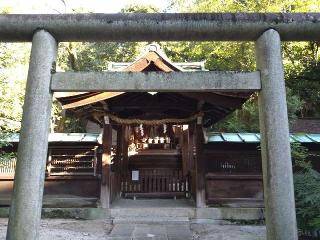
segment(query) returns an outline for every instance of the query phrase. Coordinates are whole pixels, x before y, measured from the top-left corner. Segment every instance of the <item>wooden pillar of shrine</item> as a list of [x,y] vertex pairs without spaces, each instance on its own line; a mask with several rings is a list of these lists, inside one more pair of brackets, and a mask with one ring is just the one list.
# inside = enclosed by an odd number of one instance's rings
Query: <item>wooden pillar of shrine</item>
[[183,129],[181,141],[182,159],[182,166],[183,174],[185,177],[188,173],[190,169],[189,153],[190,155],[189,148],[190,143],[189,136],[189,128],[185,128],[187,129]]
[[123,154],[123,140],[122,142],[123,136],[123,130],[122,126],[117,126],[116,130],[117,132],[117,139],[116,152],[116,156],[114,157],[113,168],[113,180],[111,188],[112,190],[112,201],[120,197],[121,189],[121,174]]
[[111,187],[110,182],[111,162],[111,158],[112,136],[112,127],[110,123],[108,117],[107,119],[106,117],[105,122],[103,129],[102,140],[102,171],[101,182],[100,197],[101,207],[104,208],[109,208],[110,206],[110,199]]
[[129,142],[130,126],[124,125],[122,127],[122,150],[123,148],[122,153],[123,153],[122,158],[122,173],[127,174],[128,170],[128,148]]
[[201,208],[205,207],[206,205],[205,181],[205,160],[203,156],[203,151],[204,137],[202,127],[202,119],[203,118],[199,117],[196,124],[194,131],[195,131],[195,150],[196,148],[195,156],[196,178],[196,207]]
[[121,171],[122,162],[123,154],[123,140],[122,142],[123,136],[123,130],[122,126],[118,126],[117,129],[117,140],[116,155],[115,168],[114,168],[117,173],[120,173]]

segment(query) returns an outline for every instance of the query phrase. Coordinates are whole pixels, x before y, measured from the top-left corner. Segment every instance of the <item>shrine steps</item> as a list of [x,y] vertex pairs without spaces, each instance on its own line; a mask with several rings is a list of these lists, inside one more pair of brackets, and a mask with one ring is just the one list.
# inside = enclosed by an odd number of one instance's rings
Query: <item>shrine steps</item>
[[147,217],[115,217],[112,221],[113,224],[166,224],[170,223],[175,224],[185,224],[190,222],[190,219],[187,217],[163,217],[153,216],[149,216]]
[[160,207],[158,208],[124,208],[110,209],[110,214],[114,224],[125,223],[134,223],[138,224],[149,223],[153,224],[170,223],[178,224],[181,223],[188,223],[190,219],[194,216],[195,210],[194,208],[170,208]]

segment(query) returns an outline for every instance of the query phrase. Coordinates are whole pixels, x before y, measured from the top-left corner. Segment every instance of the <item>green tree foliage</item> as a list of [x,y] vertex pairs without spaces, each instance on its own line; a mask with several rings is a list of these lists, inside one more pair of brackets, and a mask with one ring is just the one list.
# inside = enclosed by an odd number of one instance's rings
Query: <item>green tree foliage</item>
[[173,0],[173,5],[176,11],[183,12],[315,12],[319,10],[320,6],[319,1],[311,0],[252,0]]
[[99,71],[106,70],[110,61],[121,62],[129,62],[134,60],[136,56],[139,51],[140,44],[136,43],[126,42],[123,43],[119,42],[99,43],[101,42],[94,43],[90,43],[86,42],[80,43],[71,42],[71,43],[59,43],[58,61],[58,65],[60,69],[67,71]]
[[22,43],[0,43],[0,112],[0,130],[5,131],[15,131],[19,130],[20,126],[19,122],[21,121],[22,113],[22,109],[24,94],[27,72],[27,62],[29,57],[30,51],[30,44]]
[[288,82],[288,85],[296,95],[304,99],[304,104],[301,112],[301,116],[306,117],[320,117],[320,66],[312,66],[307,68],[300,74],[292,76]]
[[160,12],[160,9],[152,5],[144,5],[130,4],[121,10],[122,13],[156,13]]
[[[250,99],[243,104],[242,108],[237,110],[231,114],[224,120],[213,126],[212,130],[217,131],[226,132],[230,131],[231,132],[259,132],[259,117],[258,102],[258,98],[257,94],[253,94]],[[303,101],[296,95],[293,94],[291,89],[287,88],[287,103],[289,123],[293,123],[297,117],[297,111],[300,111],[302,108]]]
[[298,226],[301,231],[314,231],[320,229],[320,176],[319,172],[315,171],[312,167],[311,163],[307,161],[308,152],[306,148],[297,143],[293,143],[291,147],[292,149],[292,158],[294,162],[294,167],[295,171],[294,176],[295,196],[296,204],[296,210]]
[[8,143],[8,138],[10,138],[11,134],[12,133],[4,132],[0,132],[0,169],[3,165],[5,166],[8,161],[14,161],[16,156],[16,153],[11,152],[7,152],[3,150],[3,148],[11,146],[10,145],[9,141]]
[[[310,42],[306,43],[288,43],[284,45],[284,51],[288,57],[288,61],[285,65],[285,69],[287,74],[287,86],[291,88],[294,94],[301,97],[304,101],[303,109],[301,110],[300,115],[303,117],[320,117],[320,69],[319,46],[319,42]],[[293,49],[288,50],[288,45]],[[286,52],[290,51],[290,53]]]
[[[27,63],[29,58],[30,53],[31,45],[30,43],[0,43],[0,133],[18,131],[20,128],[20,123],[22,115],[22,107],[23,103],[25,86],[27,74],[28,67]],[[9,7],[0,9],[0,14],[8,14],[12,10]]]

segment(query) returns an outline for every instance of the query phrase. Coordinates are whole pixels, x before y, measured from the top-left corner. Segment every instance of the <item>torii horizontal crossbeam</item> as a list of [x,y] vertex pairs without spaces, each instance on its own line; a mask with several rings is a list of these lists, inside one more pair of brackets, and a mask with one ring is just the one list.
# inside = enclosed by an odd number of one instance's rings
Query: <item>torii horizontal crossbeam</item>
[[189,92],[222,91],[226,92],[237,91],[257,91],[261,89],[260,72],[234,72],[229,71],[225,72],[173,72],[169,73],[157,72],[140,72],[136,73],[124,72],[59,72],[52,75],[51,90],[58,92],[84,92],[102,91],[115,92],[140,92],[144,91],[167,92]]
[[44,29],[51,33],[57,41],[158,41],[208,41],[212,40],[219,41],[255,41],[264,32],[269,29],[274,29],[281,35],[281,40],[288,41],[297,41],[320,40],[320,13],[181,13],[160,13],[158,14],[57,14],[35,15],[25,14],[21,15],[11,14],[0,15],[0,41],[31,41],[33,35],[36,30]]

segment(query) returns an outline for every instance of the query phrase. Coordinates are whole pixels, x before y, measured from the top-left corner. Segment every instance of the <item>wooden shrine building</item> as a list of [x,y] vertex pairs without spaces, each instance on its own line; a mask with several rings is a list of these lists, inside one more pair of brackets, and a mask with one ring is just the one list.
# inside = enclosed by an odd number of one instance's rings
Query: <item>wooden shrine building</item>
[[[212,133],[206,129],[243,104],[251,93],[247,92],[236,93],[154,92],[94,92],[64,93],[60,92],[54,94],[65,109],[80,118],[88,119],[92,129],[87,128],[88,133],[50,133],[49,138],[43,205],[47,207],[100,207],[108,208],[117,198],[183,198],[196,200],[196,206],[263,207],[263,190],[261,156],[259,149],[261,135],[252,133]],[[172,63],[156,43],[147,46],[134,63],[110,63],[107,71],[206,71],[203,62],[181,63]],[[9,206],[13,187],[15,161],[7,161],[0,169],[0,182],[3,187],[0,191],[0,206]],[[296,134],[290,136],[290,141],[296,141],[306,146],[315,157],[311,159],[316,169],[320,169],[318,157],[320,150],[320,141],[319,134]],[[20,134],[14,134],[9,140],[11,145],[2,150],[9,152],[17,152]],[[90,133],[90,131],[102,133]]]
[[[117,197],[123,188],[127,173],[130,169],[130,160],[126,152],[130,143],[135,150],[137,156],[152,150],[164,152],[175,159],[179,159],[179,151],[181,151],[181,167],[183,179],[190,171],[190,194],[196,198],[197,207],[205,207],[205,192],[203,146],[204,138],[202,128],[214,123],[242,104],[252,91],[258,91],[265,212],[267,231],[267,239],[298,239],[294,199],[293,181],[289,137],[289,129],[281,48],[281,41],[310,41],[319,39],[320,13],[160,13],[158,14],[47,14],[43,15],[31,14],[4,14],[0,16],[0,42],[32,41],[32,45],[28,75],[14,183],[14,190],[10,211],[7,235],[7,239],[38,239],[42,203],[45,163],[48,147],[48,131],[53,92],[74,92],[59,97],[62,105],[74,104],[72,109],[81,115],[102,124],[104,129],[103,140],[101,194],[101,205],[108,208],[113,196]],[[128,72],[55,72],[58,42],[71,42],[73,41],[233,41],[251,41],[255,43],[256,63],[256,71],[250,72],[183,72],[180,68],[158,54],[150,53],[149,57],[143,58],[125,68]],[[141,176],[133,170],[131,174],[131,189],[142,189]],[[111,156],[112,127],[118,131],[118,138],[115,158]],[[167,189],[176,190],[176,184],[172,185]],[[244,96],[238,95],[238,91],[247,92]],[[154,95],[144,92],[161,92]],[[152,171],[151,178],[155,178],[156,174]],[[111,182],[114,173],[115,183]],[[188,129],[181,127],[188,124]],[[153,153],[148,155],[162,155]]]
[[[56,98],[60,101],[64,109],[68,109],[81,118],[86,118],[100,125],[103,130],[102,180],[100,197],[102,206],[107,207],[116,197],[151,197],[160,198],[193,197],[199,207],[206,205],[205,198],[205,164],[203,156],[203,145],[204,141],[203,128],[211,126],[242,105],[252,92],[230,93],[223,93],[213,92],[207,93],[185,92],[88,92],[70,93],[63,93],[55,93]],[[166,72],[205,71],[202,63],[172,63],[161,49],[158,44],[150,44],[146,49],[133,63],[110,63],[109,71],[143,72],[158,71]],[[116,145],[112,150],[112,134],[116,131]]]
[[[96,207],[99,199],[100,189],[100,176],[101,168],[99,163],[101,160],[101,142],[99,134],[87,133],[50,133],[48,141],[48,153],[46,159],[45,177],[43,207],[60,207],[64,208],[69,207]],[[2,160],[0,167],[0,207],[5,207],[10,205],[10,199],[12,198],[15,169],[17,162],[13,155],[13,159]],[[18,144],[21,140],[19,134],[12,134],[8,140],[10,145],[2,148],[1,151],[17,153]]]
[[[207,141],[203,146],[203,155],[205,167],[204,171],[206,195],[206,206],[213,207],[217,206],[242,208],[253,207],[263,208],[263,196],[261,154],[259,149],[261,136],[257,133],[224,133],[206,132]],[[50,133],[48,141],[49,141],[43,204],[44,207],[69,207],[73,208],[80,207],[99,207],[101,187],[102,134],[86,133]],[[138,150],[137,154],[128,156],[127,175],[112,166],[110,175],[111,192],[113,199],[120,197],[119,191],[119,182],[121,182],[120,189],[121,197],[128,198],[138,197],[185,198],[192,198],[191,194],[195,190],[194,181],[190,176],[195,175],[194,166],[189,166],[189,172],[185,173],[183,171],[181,148],[178,150],[164,151],[158,148],[167,143],[158,143],[147,144],[151,149]],[[13,190],[13,184],[16,160],[3,162],[0,166],[0,208],[9,206]],[[320,171],[320,134],[305,134],[297,133],[290,135],[290,142],[296,142],[301,144],[309,150],[309,155],[308,159],[316,170]],[[14,134],[8,140],[11,145],[0,150],[8,152],[16,152],[19,141],[19,134]],[[117,141],[115,137],[112,142],[114,157],[117,157],[116,146]],[[132,171],[139,171],[138,180],[132,180]],[[182,129],[182,142],[190,129]],[[194,204],[190,200],[190,205]]]

